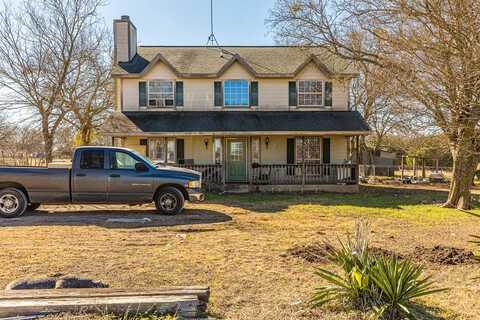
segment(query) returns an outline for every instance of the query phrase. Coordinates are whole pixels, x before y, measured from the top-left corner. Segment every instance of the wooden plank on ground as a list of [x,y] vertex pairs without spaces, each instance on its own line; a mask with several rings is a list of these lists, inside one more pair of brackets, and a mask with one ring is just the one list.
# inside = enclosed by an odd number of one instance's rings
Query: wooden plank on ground
[[198,308],[199,302],[197,296],[191,295],[184,296],[178,295],[169,296],[165,295],[149,296],[85,297],[79,297],[71,298],[59,297],[47,299],[41,298],[34,298],[0,299],[0,317],[24,316],[38,313],[77,312],[111,313],[120,315],[129,314],[152,312],[156,312],[162,314],[175,313],[184,318],[193,318],[198,316]]
[[175,296],[188,295],[197,296],[200,301],[204,303],[208,303],[210,292],[209,286],[173,286],[171,287],[161,287],[150,289],[127,289],[107,288],[95,289],[91,288],[85,289],[52,289],[30,290],[6,290],[0,293],[0,300],[11,299],[19,299],[38,298],[47,299],[60,297],[77,298],[85,297],[126,296],[149,296],[166,295]]

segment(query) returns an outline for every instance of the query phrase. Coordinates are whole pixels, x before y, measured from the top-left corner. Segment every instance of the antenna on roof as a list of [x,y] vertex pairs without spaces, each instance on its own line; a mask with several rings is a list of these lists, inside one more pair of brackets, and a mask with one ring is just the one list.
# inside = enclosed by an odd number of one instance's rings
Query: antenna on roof
[[213,0],[210,0],[210,18],[211,32],[208,38],[206,46],[213,46],[220,47],[220,46],[214,34],[214,29],[213,10]]

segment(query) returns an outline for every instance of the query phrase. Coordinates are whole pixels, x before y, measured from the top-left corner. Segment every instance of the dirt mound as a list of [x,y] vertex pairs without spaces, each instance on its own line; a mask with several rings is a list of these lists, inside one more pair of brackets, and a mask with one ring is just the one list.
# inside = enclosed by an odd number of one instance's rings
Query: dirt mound
[[287,250],[287,252],[282,256],[291,256],[303,259],[311,263],[327,263],[328,261],[329,250],[331,250],[331,246],[325,243],[315,243],[307,245],[297,245]]
[[411,255],[410,258],[417,261],[437,264],[444,265],[448,265],[469,264],[479,262],[479,261],[472,252],[464,249],[462,249],[437,245],[432,248],[419,247],[415,247],[414,251]]
[[[391,257],[395,257],[398,259],[403,259],[408,258],[415,262],[436,264],[441,265],[448,265],[471,264],[480,262],[473,252],[463,249],[448,247],[438,245],[431,248],[417,246],[412,253],[407,256],[403,256],[392,251],[378,247],[369,247],[370,254],[376,256]],[[319,264],[328,263],[329,252],[332,252],[332,246],[325,243],[311,243],[313,244],[297,245],[289,249],[281,256],[291,256],[302,259],[308,262]]]
[[385,249],[377,247],[369,247],[368,249],[370,253],[371,254],[378,257],[385,257],[387,258],[392,257],[396,257],[397,259],[401,259],[405,258],[401,255],[392,251]]
[[[297,245],[287,250],[287,251],[283,256],[291,256],[305,260],[311,263],[327,263],[328,261],[329,252],[332,252],[333,247],[326,243],[312,243],[314,244],[302,245]],[[392,257],[394,256],[402,260],[402,256],[391,251],[382,248],[376,247],[369,247],[369,251],[372,255],[377,256]]]

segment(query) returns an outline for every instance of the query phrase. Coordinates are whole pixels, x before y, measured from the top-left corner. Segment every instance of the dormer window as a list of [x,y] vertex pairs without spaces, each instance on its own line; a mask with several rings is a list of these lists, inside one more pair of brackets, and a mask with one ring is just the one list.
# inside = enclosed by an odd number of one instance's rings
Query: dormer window
[[243,107],[247,107],[250,105],[249,94],[249,80],[224,80],[224,106],[229,107],[233,107],[238,106]]
[[298,80],[298,106],[323,106],[323,81],[317,80]]
[[148,107],[153,108],[172,107],[175,105],[174,100],[175,102],[174,82],[167,80],[152,80],[148,82]]

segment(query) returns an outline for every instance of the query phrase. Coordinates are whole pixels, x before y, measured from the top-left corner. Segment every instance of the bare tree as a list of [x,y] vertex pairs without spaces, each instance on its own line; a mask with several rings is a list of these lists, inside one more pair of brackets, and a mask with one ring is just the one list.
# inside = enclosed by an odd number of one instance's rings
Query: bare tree
[[269,21],[278,36],[286,42],[307,45],[324,45],[338,55],[351,60],[372,64],[393,75],[399,94],[403,94],[416,101],[443,132],[448,140],[454,163],[453,176],[448,199],[444,206],[468,210],[471,206],[471,182],[480,157],[480,2],[476,0],[330,0],[279,0],[271,13]]
[[76,63],[83,52],[83,47],[90,27],[98,22],[97,11],[103,0],[50,0],[32,1],[24,0],[17,9],[11,9],[11,4],[5,4],[0,13],[0,85],[8,90],[8,98],[5,104],[11,109],[19,109],[28,110],[40,124],[44,145],[45,160],[49,163],[52,159],[54,137],[57,130],[62,125],[69,110],[66,106],[65,91],[68,80],[75,77]]
[[93,142],[95,133],[113,107],[113,88],[111,78],[111,73],[110,64],[99,64],[98,61],[92,60],[79,73],[78,85],[72,86],[68,94],[68,104],[71,117],[68,117],[69,121],[77,128],[77,145],[89,145]]
[[66,120],[77,129],[75,141],[77,145],[89,145],[93,142],[96,131],[111,111],[113,106],[113,82],[111,76],[112,67],[111,54],[112,50],[110,45],[112,42],[109,36],[109,32],[102,24],[90,28],[82,46],[82,54],[75,61],[75,69],[72,76],[67,81],[65,92],[66,101],[66,105],[69,111]]
[[373,154],[384,146],[385,139],[388,135],[395,134],[401,134],[415,130],[420,130],[418,123],[419,112],[412,113],[411,101],[395,92],[391,85],[392,81],[390,74],[386,73],[380,68],[374,65],[358,62],[357,64],[360,72],[360,76],[352,82],[352,91],[353,109],[360,111],[372,130],[372,134],[366,139],[362,139],[361,148],[370,155],[370,163],[373,163]]

